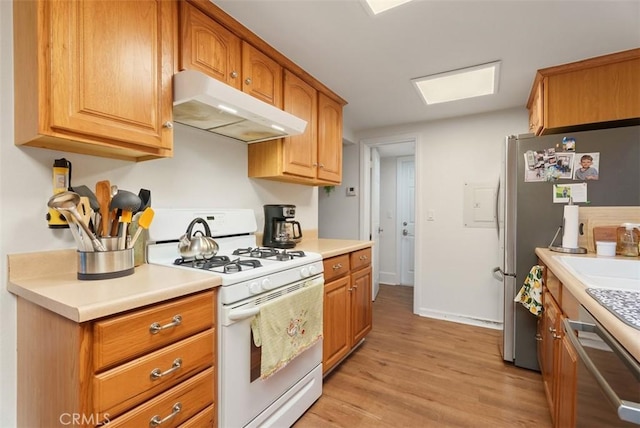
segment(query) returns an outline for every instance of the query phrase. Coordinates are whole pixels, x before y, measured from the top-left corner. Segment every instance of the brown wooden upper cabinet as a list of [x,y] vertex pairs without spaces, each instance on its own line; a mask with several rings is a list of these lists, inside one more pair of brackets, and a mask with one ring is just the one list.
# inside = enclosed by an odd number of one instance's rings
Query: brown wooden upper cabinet
[[143,160],[173,156],[172,99],[174,3],[157,0],[121,1],[115,8],[109,2],[77,1],[14,1],[15,144],[129,160]]
[[241,65],[242,61],[242,44],[241,39],[209,17],[191,4],[184,2],[180,2],[180,31],[181,37],[180,62],[179,66],[180,70],[193,69],[200,71],[242,91]]
[[282,139],[250,144],[248,150],[249,159],[248,172],[250,177],[312,185],[333,185],[340,184],[342,176],[342,105],[316,90],[285,69],[284,102],[285,110],[307,121],[307,128],[303,134]]
[[284,110],[307,121],[307,126],[304,134],[248,145],[248,176],[255,178],[262,178],[309,185],[340,185],[342,174],[342,109],[346,102],[208,0],[180,1],[181,44],[179,68],[199,70],[261,100]]
[[186,2],[180,2],[181,40],[180,69],[196,69],[212,77],[279,108],[282,108],[282,81],[283,71],[281,65],[245,41],[192,5]]
[[283,95],[282,91],[283,85],[283,68],[275,61],[243,40],[242,47],[242,90],[256,98],[282,109],[283,105]]
[[529,130],[537,135],[558,133],[586,129],[603,128],[640,123],[640,48],[638,48],[564,65],[538,70],[527,105],[529,112]]

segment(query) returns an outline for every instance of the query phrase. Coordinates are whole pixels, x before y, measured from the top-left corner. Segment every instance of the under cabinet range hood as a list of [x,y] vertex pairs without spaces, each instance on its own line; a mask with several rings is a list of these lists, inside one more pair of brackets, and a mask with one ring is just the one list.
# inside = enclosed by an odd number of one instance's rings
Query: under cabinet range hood
[[193,70],[185,70],[173,75],[173,90],[174,96],[173,109],[174,121],[183,124],[239,140],[248,143],[255,143],[295,135],[302,134],[307,126],[307,122],[289,113],[279,109],[230,86],[201,72]]

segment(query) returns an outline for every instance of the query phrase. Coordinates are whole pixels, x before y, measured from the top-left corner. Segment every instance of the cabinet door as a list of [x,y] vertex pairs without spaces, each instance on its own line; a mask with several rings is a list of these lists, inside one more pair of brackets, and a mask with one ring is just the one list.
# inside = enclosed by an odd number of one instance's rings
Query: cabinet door
[[172,147],[172,131],[164,124],[172,119],[172,96],[171,89],[173,38],[172,3],[159,0],[119,1],[115,8],[113,3],[100,1],[49,2],[49,18],[52,25],[50,45],[50,128],[56,132],[77,134],[168,150]]
[[552,416],[554,417],[556,405],[556,380],[555,369],[558,354],[557,343],[560,311],[551,294],[545,291],[544,296],[544,307],[542,323],[541,342],[542,350],[541,355],[542,357],[540,362],[543,382],[547,399]]
[[352,321],[352,346],[355,345],[369,333],[372,327],[371,275],[371,266],[351,273],[351,299]]
[[241,41],[235,35],[187,2],[180,2],[181,44],[180,69],[193,69],[201,71],[240,90],[242,86],[240,63],[241,65]]
[[568,338],[564,335],[559,346],[558,382],[557,401],[556,426],[564,428],[571,428],[575,426],[577,383],[577,357],[576,352]]
[[284,110],[308,122],[304,134],[284,138],[284,163],[283,168],[285,173],[299,175],[304,177],[315,178],[316,174],[317,158],[317,135],[318,95],[315,89],[287,70],[284,71]]
[[318,166],[317,179],[325,181],[334,182],[340,184],[342,176],[342,106],[324,94],[320,93],[319,97],[318,120]]
[[283,74],[282,67],[276,62],[246,42],[242,41],[242,90],[247,93],[265,102],[273,105],[282,109],[282,88],[283,84],[282,79]]
[[326,284],[325,284],[323,323],[323,372],[326,372],[338,363],[341,359],[347,355],[351,348],[350,336],[351,328],[350,281],[349,275]]
[[543,128],[543,91],[544,79],[541,79],[538,83],[533,89],[531,103],[529,107],[529,132],[539,135]]

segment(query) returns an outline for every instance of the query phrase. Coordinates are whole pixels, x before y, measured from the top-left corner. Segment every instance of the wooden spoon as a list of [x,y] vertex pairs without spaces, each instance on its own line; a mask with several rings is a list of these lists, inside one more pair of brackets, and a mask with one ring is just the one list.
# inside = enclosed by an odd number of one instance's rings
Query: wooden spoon
[[111,199],[111,186],[109,180],[104,180],[96,183],[96,196],[100,205],[99,214],[100,212],[100,226],[97,232],[103,237],[109,236],[109,219]]

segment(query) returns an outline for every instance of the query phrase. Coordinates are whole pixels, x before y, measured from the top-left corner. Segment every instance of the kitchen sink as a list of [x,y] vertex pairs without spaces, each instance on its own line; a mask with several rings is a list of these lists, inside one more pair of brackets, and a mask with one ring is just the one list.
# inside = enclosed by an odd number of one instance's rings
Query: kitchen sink
[[590,257],[554,256],[556,260],[586,286],[589,288],[599,288],[640,291],[640,260],[636,258],[632,259],[597,258]]

